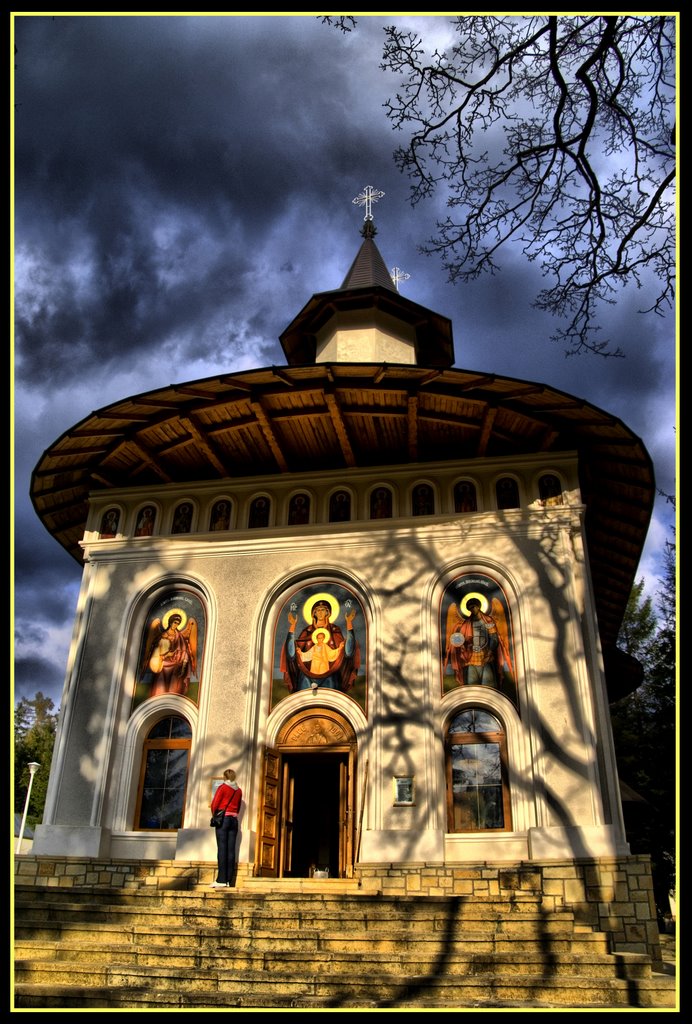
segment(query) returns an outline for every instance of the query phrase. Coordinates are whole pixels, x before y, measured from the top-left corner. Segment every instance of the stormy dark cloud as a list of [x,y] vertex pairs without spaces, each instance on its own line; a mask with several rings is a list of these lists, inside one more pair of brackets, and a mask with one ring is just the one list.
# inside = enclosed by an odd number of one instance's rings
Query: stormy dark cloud
[[[39,523],[28,497],[32,469],[51,442],[93,410],[120,398],[178,381],[285,361],[277,337],[314,293],[339,287],[359,247],[362,212],[351,200],[369,183],[386,193],[375,209],[378,246],[386,262],[411,274],[401,289],[410,299],[453,319],[457,366],[547,383],[613,412],[647,443],[662,491],[674,490],[675,438],[675,319],[640,315],[647,302],[646,289],[624,293],[604,315],[604,332],[627,353],[626,359],[567,358],[550,336],[558,325],[530,305],[545,280],[517,251],[503,254],[500,273],[461,287],[449,284],[440,263],[417,252],[445,212],[443,195],[410,207],[408,181],[396,170],[392,152],[403,140],[386,119],[383,105],[398,83],[379,69],[384,24],[396,18],[366,17],[346,36],[309,17],[19,15],[15,18],[15,259],[14,431],[16,698],[43,690],[59,705],[81,571]],[[671,509],[660,499],[640,571],[655,589],[661,547],[670,534]],[[450,35],[447,18],[410,18],[441,45]]]

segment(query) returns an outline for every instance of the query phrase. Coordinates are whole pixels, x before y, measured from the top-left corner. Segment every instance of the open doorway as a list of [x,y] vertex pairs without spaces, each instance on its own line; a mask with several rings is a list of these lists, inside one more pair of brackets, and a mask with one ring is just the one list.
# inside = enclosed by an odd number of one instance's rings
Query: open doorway
[[353,872],[355,803],[356,740],[353,728],[342,714],[333,709],[313,707],[294,714],[281,729],[276,748],[265,748],[258,819],[255,874],[264,877],[308,878],[320,871],[320,877],[339,878],[351,877]]
[[287,831],[285,839],[287,847],[284,862],[284,875],[290,877],[311,877],[315,870],[328,871],[331,878],[340,877],[340,827],[346,809],[341,805],[340,778],[347,761],[346,754],[312,754],[305,755],[284,755],[287,785],[285,822]]

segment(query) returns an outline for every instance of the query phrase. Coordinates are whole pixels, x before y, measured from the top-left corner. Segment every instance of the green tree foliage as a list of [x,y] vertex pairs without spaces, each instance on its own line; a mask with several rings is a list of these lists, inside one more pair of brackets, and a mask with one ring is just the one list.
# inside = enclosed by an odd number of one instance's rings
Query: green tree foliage
[[[675,65],[676,19],[672,15],[461,16],[453,20],[455,43],[432,53],[417,32],[387,27],[381,67],[399,78],[398,92],[384,105],[393,126],[408,137],[394,153],[396,164],[412,181],[412,203],[441,191],[451,212],[421,251],[439,255],[451,281],[467,281],[497,269],[500,248],[516,242],[527,259],[538,263],[549,284],[537,296],[535,305],[558,316],[563,324],[554,335],[569,355],[589,351],[605,356],[623,355],[600,338],[597,311],[627,284],[649,287],[648,310],[661,313],[673,305],[675,264]],[[357,27],[354,17],[323,18],[345,33]]]
[[42,820],[58,719],[58,713],[54,711],[53,701],[38,691],[32,699],[22,698],[15,707],[14,730],[14,812],[23,815],[30,775],[27,765],[31,762],[37,762],[41,766],[34,776],[27,815],[27,824],[33,827]]
[[643,798],[643,802],[624,802],[628,840],[633,853],[650,853],[656,903],[660,919],[669,913],[668,893],[676,887],[676,573],[675,546],[668,544],[665,551],[664,572],[656,601],[643,597],[643,580],[635,585],[623,622],[619,640],[619,647],[641,660],[644,670],[644,682],[636,691],[611,706],[611,714],[618,767],[621,779]]

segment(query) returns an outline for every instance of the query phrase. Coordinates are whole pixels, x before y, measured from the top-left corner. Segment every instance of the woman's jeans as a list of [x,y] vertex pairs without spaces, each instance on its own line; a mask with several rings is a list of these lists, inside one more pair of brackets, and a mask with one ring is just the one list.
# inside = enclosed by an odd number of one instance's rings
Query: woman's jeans
[[218,856],[218,865],[217,882],[235,885],[236,858],[236,849],[238,830],[238,817],[233,815],[226,815],[220,828],[216,828],[216,833]]

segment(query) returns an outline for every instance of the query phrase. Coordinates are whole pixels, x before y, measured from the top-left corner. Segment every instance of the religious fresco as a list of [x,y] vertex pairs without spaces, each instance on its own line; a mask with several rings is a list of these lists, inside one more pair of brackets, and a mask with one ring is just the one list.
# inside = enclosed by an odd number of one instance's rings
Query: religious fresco
[[447,586],[442,599],[440,611],[440,627],[443,694],[463,685],[478,685],[489,686],[502,692],[517,706],[517,694],[513,632],[511,614],[504,592],[496,582],[484,574],[474,573],[459,577]]
[[140,648],[132,710],[145,700],[164,694],[175,693],[184,696],[198,704],[199,700],[200,669],[203,655],[206,627],[206,619],[202,602],[193,594],[186,591],[170,592],[152,606],[147,617]]
[[135,527],[134,537],[151,536],[153,533],[156,517],[156,508],[152,505],[147,505],[142,508],[138,515]]
[[231,508],[231,502],[224,499],[221,499],[215,503],[211,511],[209,529],[211,531],[223,531],[228,530],[230,526]]
[[366,711],[366,623],[362,605],[352,592],[339,584],[320,582],[301,588],[285,600],[278,617],[274,644],[273,675],[270,708],[292,692],[305,691],[306,696],[320,688],[339,690],[357,702],[362,709]]
[[120,512],[118,508],[114,507],[105,511],[102,518],[99,533],[100,539],[116,537],[119,528]]

